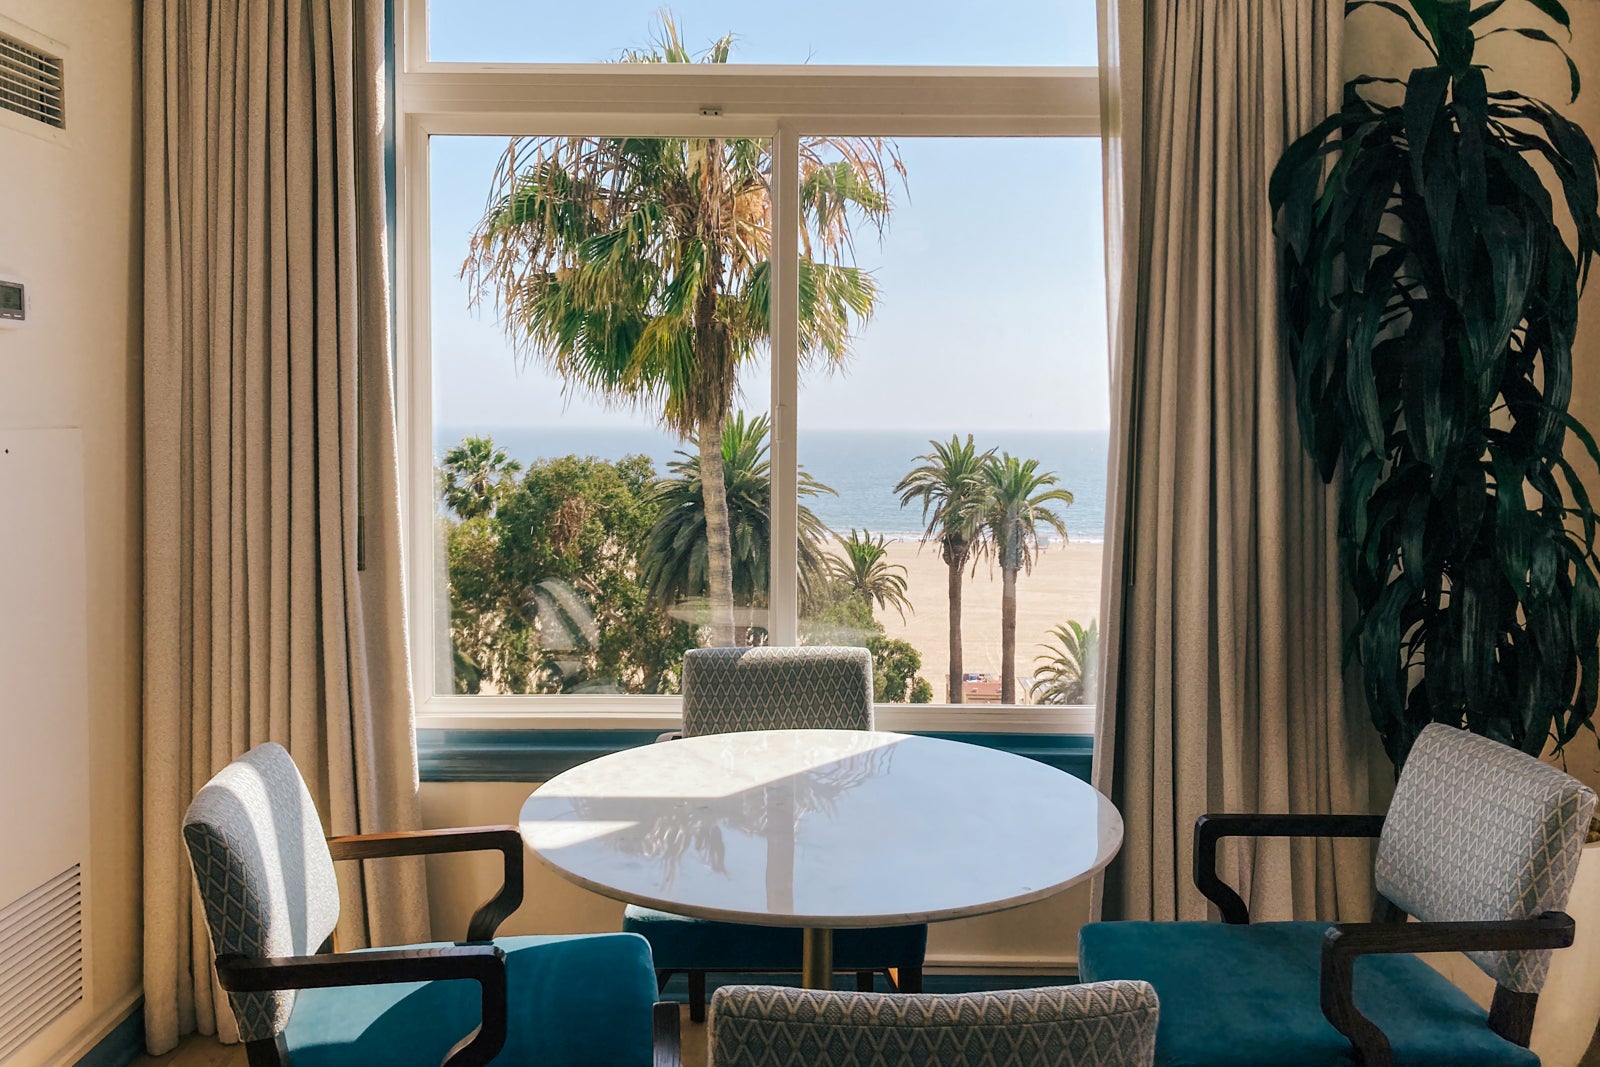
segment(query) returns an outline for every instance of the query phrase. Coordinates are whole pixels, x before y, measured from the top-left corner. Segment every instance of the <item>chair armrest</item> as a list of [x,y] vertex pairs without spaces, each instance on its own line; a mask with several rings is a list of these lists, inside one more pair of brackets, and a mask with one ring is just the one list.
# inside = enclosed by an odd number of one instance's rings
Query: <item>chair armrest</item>
[[656,737],[654,743],[658,743],[682,739],[683,735],[681,729],[674,731],[667,731],[660,734]]
[[1216,874],[1216,857],[1219,841],[1226,837],[1300,837],[1367,838],[1380,836],[1385,817],[1380,814],[1205,814],[1196,821],[1193,857],[1193,880],[1200,892],[1218,908],[1225,923],[1244,924],[1249,922],[1248,907],[1235,890]]
[[469,923],[466,941],[487,941],[492,939],[501,923],[522,905],[524,893],[523,843],[519,830],[511,825],[486,827],[452,828],[332,837],[327,843],[334,860],[348,860],[459,853],[478,851],[500,851],[505,859],[501,889],[474,912]]
[[480,1025],[453,1047],[440,1067],[484,1067],[502,1050],[508,1036],[507,980],[504,951],[491,944],[365,951],[356,953],[294,957],[247,957],[232,955],[217,957],[216,966],[219,983],[225,991],[241,993],[430,981],[469,980],[479,983],[482,995]]
[[653,1067],[682,1067],[679,1005],[675,1002],[655,1002],[652,1013]]
[[[1354,963],[1360,956],[1375,954],[1529,950],[1568,948],[1574,941],[1574,920],[1562,912],[1549,912],[1530,919],[1501,921],[1334,924],[1324,934],[1321,951],[1320,996],[1321,1010],[1329,1022],[1351,1042],[1361,1067],[1391,1067],[1392,1055],[1388,1039],[1373,1022],[1355,1008],[1353,996]],[[1498,993],[1490,1020],[1491,1028],[1507,1039],[1527,1047],[1529,1032],[1506,1032],[1506,1024],[1501,1018],[1503,999]],[[1525,1031],[1531,1031],[1531,1012],[1527,1015]]]

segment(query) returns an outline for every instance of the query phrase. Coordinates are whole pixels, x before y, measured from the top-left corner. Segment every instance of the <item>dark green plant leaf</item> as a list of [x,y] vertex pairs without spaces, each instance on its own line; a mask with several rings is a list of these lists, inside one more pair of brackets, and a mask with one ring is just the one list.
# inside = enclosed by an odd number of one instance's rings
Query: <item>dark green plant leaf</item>
[[1459,675],[1464,698],[1478,715],[1485,717],[1497,686],[1494,678],[1499,627],[1498,594],[1499,588],[1498,577],[1489,561],[1479,559],[1469,566],[1466,577],[1458,589],[1452,589],[1452,606],[1460,606],[1459,646],[1460,652]]
[[1560,52],[1568,68],[1570,84],[1570,95],[1569,102],[1576,101],[1580,92],[1581,82],[1578,67],[1562,45],[1546,32],[1537,29],[1520,27],[1502,27],[1486,32],[1480,40],[1502,33],[1514,33],[1526,38],[1551,45]]
[[1424,32],[1410,12],[1398,4],[1387,0],[1349,0],[1346,7],[1347,16],[1364,7],[1375,6],[1398,16],[1404,20],[1415,37],[1420,40],[1436,58],[1438,54],[1430,35]]
[[1475,215],[1487,207],[1486,140],[1488,109],[1487,89],[1482,68],[1474,67],[1462,72],[1454,79],[1452,96],[1457,128],[1457,162],[1461,172],[1460,185],[1469,213]]
[[1530,560],[1530,526],[1522,495],[1522,475],[1512,459],[1502,450],[1493,450],[1493,463],[1495,481],[1495,543],[1497,557],[1517,601],[1524,601],[1528,592]]
[[1413,452],[1438,475],[1445,460],[1446,407],[1442,388],[1444,361],[1441,357],[1444,349],[1443,323],[1431,312],[1416,315],[1409,344],[1402,348],[1402,401],[1405,414],[1405,433]]
[[1474,24],[1491,15],[1504,5],[1505,0],[1492,0],[1472,11],[1469,17],[1469,24]]
[[1437,48],[1440,64],[1455,74],[1460,74],[1471,65],[1477,40],[1471,30],[1471,0],[1442,0],[1437,6],[1435,19],[1431,26]]
[[[1568,31],[1570,37],[1571,29],[1570,18],[1563,4],[1558,0],[1527,0],[1533,5],[1563,28]],[[1487,6],[1497,6],[1492,4]]]
[[1359,425],[1364,429],[1369,447],[1378,452],[1384,451],[1385,431],[1382,403],[1377,391],[1372,361],[1374,341],[1380,329],[1383,306],[1382,298],[1370,292],[1356,296],[1348,342],[1345,387],[1346,398]]

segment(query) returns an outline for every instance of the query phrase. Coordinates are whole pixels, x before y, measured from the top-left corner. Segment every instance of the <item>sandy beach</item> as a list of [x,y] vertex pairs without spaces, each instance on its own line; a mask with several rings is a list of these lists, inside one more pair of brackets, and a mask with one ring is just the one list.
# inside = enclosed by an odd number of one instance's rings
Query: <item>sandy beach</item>
[[[1102,545],[1097,543],[1064,543],[1047,548],[1036,560],[1032,572],[1018,576],[1017,669],[1019,684],[1031,676],[1034,659],[1051,628],[1073,618],[1086,625],[1099,614]],[[948,620],[947,569],[935,545],[905,540],[887,545],[890,561],[905,568],[909,598],[917,610],[903,621],[893,609],[876,613],[889,635],[912,643],[923,655],[922,675],[933,685],[935,702],[945,701],[948,671]],[[998,674],[1000,670],[1001,577],[997,568],[980,561],[974,574],[969,563],[963,594],[964,669]]]

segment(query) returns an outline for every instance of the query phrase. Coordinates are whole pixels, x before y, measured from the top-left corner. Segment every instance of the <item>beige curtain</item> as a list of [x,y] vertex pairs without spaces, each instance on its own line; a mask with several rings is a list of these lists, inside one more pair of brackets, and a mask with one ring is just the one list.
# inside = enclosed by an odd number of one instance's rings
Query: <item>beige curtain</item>
[[[190,1029],[233,1037],[233,1020],[213,987],[208,944],[180,834],[181,817],[195,790],[233,757],[267,739],[284,743],[307,778],[331,834],[403,829],[417,825],[416,764],[404,622],[395,438],[389,358],[382,143],[384,48],[383,0],[145,0],[143,39],[145,151],[145,434],[144,875],[145,1013],[150,1051],[164,1052]],[[419,940],[427,935],[421,861],[390,860],[342,870],[341,948]]]
[[[1116,418],[1103,615],[1115,640],[1106,643],[1095,779],[1124,813],[1125,843],[1096,900],[1106,918],[1200,919],[1208,907],[1191,882],[1192,824],[1206,811],[1366,811],[1370,732],[1356,692],[1342,678],[1343,593],[1335,547],[1335,502],[1299,449],[1290,373],[1277,340],[1274,250],[1267,190],[1270,170],[1287,144],[1338,104],[1342,0],[1113,0],[1102,19],[1113,397]],[[1364,846],[1276,841],[1236,844],[1224,857],[1223,870],[1261,919],[1367,915],[1372,897]]]

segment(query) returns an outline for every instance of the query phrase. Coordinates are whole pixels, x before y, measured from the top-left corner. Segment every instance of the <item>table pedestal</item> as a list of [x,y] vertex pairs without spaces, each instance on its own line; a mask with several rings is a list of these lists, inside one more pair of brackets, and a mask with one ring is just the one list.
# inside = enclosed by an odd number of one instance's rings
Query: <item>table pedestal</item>
[[832,988],[833,970],[833,942],[832,929],[807,928],[803,929],[802,975],[802,987],[809,989],[827,990]]

